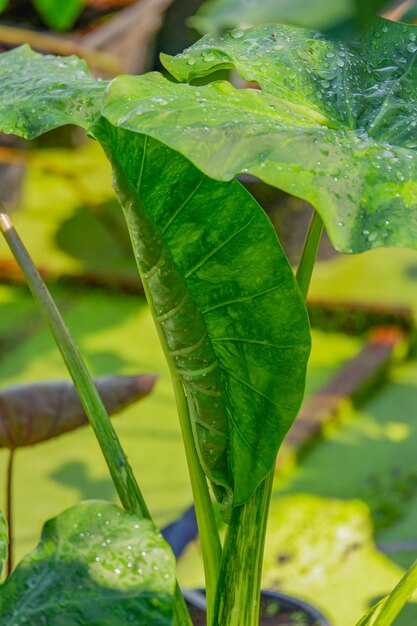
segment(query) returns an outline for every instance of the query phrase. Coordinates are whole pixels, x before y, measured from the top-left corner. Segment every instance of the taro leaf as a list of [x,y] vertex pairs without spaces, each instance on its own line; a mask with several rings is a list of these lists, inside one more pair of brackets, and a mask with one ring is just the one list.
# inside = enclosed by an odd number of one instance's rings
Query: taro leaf
[[226,507],[233,491],[233,502],[236,506],[246,501],[273,466],[278,448],[296,415],[302,398],[306,364],[309,352],[309,332],[305,311],[290,267],[268,219],[255,201],[237,181],[222,183],[209,179],[185,159],[158,142],[102,123],[89,131],[103,144],[114,168],[119,197],[124,208],[142,278],[170,353],[175,374],[180,376],[186,395],[203,468],[213,483],[224,487],[228,495],[218,490],[216,494]]
[[32,0],[39,14],[45,23],[50,29],[60,31],[66,31],[72,28],[84,8],[86,3],[85,0],[65,0],[64,2],[61,0]]
[[7,556],[8,536],[8,531],[6,521],[4,515],[0,509],[0,579],[1,577],[3,568],[6,561]]
[[169,626],[173,625],[172,608],[175,580],[175,566],[172,552],[148,520],[142,520],[110,503],[97,501],[83,502],[46,523],[39,544],[35,550],[23,559],[6,582],[0,588],[0,624],[19,626],[29,625],[68,626],[123,626]]
[[[54,437],[89,423],[74,386],[69,381],[51,381],[27,385],[14,386],[0,391],[0,447],[7,447],[12,450],[18,447],[31,445]],[[114,414],[149,394],[156,380],[154,376],[139,376],[110,376],[102,377],[96,380],[96,385],[109,414]]]
[[150,135],[183,154],[208,175],[221,180],[228,180],[238,173],[249,172],[270,184],[307,200],[321,213],[334,246],[345,252],[358,252],[382,246],[417,247],[417,28],[380,19],[373,27],[347,46],[310,31],[275,25],[260,26],[246,31],[234,31],[221,37],[206,37],[176,58],[164,56],[165,66],[181,81],[204,77],[221,68],[235,68],[246,80],[258,83],[261,89],[238,89],[223,81],[197,86],[174,83],[155,73],[141,77],[120,77],[111,84],[104,114],[113,124]]
[[359,24],[373,16],[382,8],[389,3],[389,0],[329,0],[260,0],[208,0],[200,8],[196,15],[188,22],[202,33],[236,27],[254,25],[270,22],[282,22],[299,26],[321,30],[337,26],[352,19]]
[[64,124],[72,123],[86,128],[93,120],[100,107],[107,82],[93,79],[85,62],[74,56],[66,57],[46,56],[33,52],[29,46],[25,45],[0,55],[0,80],[2,88],[0,99],[0,126],[4,133],[12,133],[30,139]]
[[[103,119],[88,131],[104,145],[113,164],[133,243],[151,305],[156,315],[161,337],[169,356],[174,375],[180,378],[186,393],[197,447],[204,470],[213,483],[220,486],[216,496],[226,504],[231,504],[231,490],[234,504],[245,502],[274,465],[277,449],[295,417],[303,395],[305,372],[310,344],[307,315],[291,269],[269,221],[253,199],[238,182],[223,183],[210,180],[180,155],[157,142],[131,132],[115,128]],[[37,133],[50,127],[48,101],[40,95],[27,110],[27,121],[23,130],[14,123],[13,111],[2,119],[13,132],[25,135],[36,119]],[[29,72],[17,57],[5,64],[14,65],[29,94],[42,72],[42,63],[38,63],[36,72]],[[67,98],[71,88],[80,93],[70,76],[68,87],[63,86]],[[75,122],[70,110],[66,109],[66,123]],[[0,74],[4,56],[0,54]],[[4,109],[1,92],[0,110]]]

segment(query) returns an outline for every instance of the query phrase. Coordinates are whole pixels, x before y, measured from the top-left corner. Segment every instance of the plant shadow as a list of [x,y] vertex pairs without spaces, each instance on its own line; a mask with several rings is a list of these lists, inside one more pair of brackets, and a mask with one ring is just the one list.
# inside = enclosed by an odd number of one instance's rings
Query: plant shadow
[[51,473],[50,476],[54,481],[64,486],[78,490],[80,500],[98,499],[111,501],[115,499],[116,492],[113,484],[110,479],[98,478],[94,478],[89,475],[89,471],[86,464],[78,461],[76,462],[69,462],[65,463]]

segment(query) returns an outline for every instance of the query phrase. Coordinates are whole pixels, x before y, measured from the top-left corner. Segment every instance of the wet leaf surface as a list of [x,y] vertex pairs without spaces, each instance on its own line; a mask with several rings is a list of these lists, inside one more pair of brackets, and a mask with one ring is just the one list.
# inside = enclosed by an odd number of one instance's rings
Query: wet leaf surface
[[211,177],[229,181],[235,174],[248,172],[270,184],[309,201],[321,213],[333,244],[343,252],[358,252],[382,246],[417,247],[417,103],[415,86],[417,81],[417,28],[379,19],[374,26],[347,45],[310,31],[277,25],[260,26],[246,31],[235,30],[220,37],[206,37],[177,57],[164,57],[165,66],[180,82],[208,76],[218,69],[234,68],[247,81],[258,84],[260,89],[237,89],[227,82],[219,81],[203,86],[173,83],[156,73],[140,77],[120,77],[111,84],[103,114],[115,125],[149,134],[182,153]]
[[72,123],[86,128],[93,120],[101,103],[107,83],[92,77],[85,62],[74,56],[60,57],[39,54],[32,51],[29,46],[25,45],[0,55],[0,77],[2,88],[0,99],[0,124],[2,132],[14,134],[31,139],[47,131],[63,125]]
[[19,564],[10,577],[0,588],[0,617],[2,623],[17,626],[33,625],[64,626],[78,626],[83,623],[92,626],[113,626],[117,624],[141,626],[172,626],[172,605],[175,582],[175,562],[171,551],[149,521],[143,520],[106,502],[89,501],[72,508],[51,520],[45,525],[40,542],[36,549]]

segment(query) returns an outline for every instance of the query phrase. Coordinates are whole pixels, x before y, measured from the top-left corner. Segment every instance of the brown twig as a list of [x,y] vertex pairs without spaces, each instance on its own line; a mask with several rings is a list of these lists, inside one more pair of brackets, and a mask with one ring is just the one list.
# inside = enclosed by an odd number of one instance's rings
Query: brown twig
[[121,73],[122,69],[120,61],[115,55],[92,49],[68,38],[51,34],[47,34],[22,28],[3,25],[0,25],[0,42],[7,45],[16,46],[27,44],[34,48],[42,51],[65,56],[74,54],[86,60],[88,64],[95,68],[115,75]]

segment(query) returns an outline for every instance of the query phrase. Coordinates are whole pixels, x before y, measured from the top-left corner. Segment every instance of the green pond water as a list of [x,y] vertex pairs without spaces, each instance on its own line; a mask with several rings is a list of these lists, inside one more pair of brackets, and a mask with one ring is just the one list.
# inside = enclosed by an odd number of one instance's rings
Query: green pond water
[[[400,360],[391,370],[388,383],[357,409],[347,403],[338,422],[296,463],[276,476],[266,548],[264,586],[299,595],[323,609],[332,619],[334,626],[352,626],[368,606],[393,587],[406,567],[417,557],[417,362]],[[157,522],[162,525],[176,518],[191,502],[191,494],[168,374],[148,310],[141,296],[58,284],[52,286],[53,293],[93,374],[157,372],[159,379],[153,394],[115,419],[117,431]],[[74,275],[85,271],[103,276],[135,276],[125,229],[112,196],[108,167],[95,145],[87,144],[72,152],[46,150],[35,153],[25,181],[22,203],[13,220],[38,264],[54,272]],[[17,557],[21,557],[36,544],[43,522],[81,499],[117,497],[91,430],[84,428],[46,443],[18,450],[16,455],[15,506]],[[318,264],[311,290],[312,297],[410,306],[417,311],[417,255],[410,250],[373,251],[356,257],[340,257]],[[2,284],[0,288],[0,378],[2,386],[45,379],[67,378],[65,367],[25,288]],[[307,395],[320,388],[338,368],[360,350],[362,339],[314,330]],[[203,583],[198,543],[192,543],[178,565],[180,582],[199,586]],[[395,624],[405,626],[417,622],[417,606],[411,604]],[[7,455],[0,449],[0,477],[4,477]],[[11,257],[1,244],[0,262]],[[4,485],[0,483],[0,496],[4,498]]]

